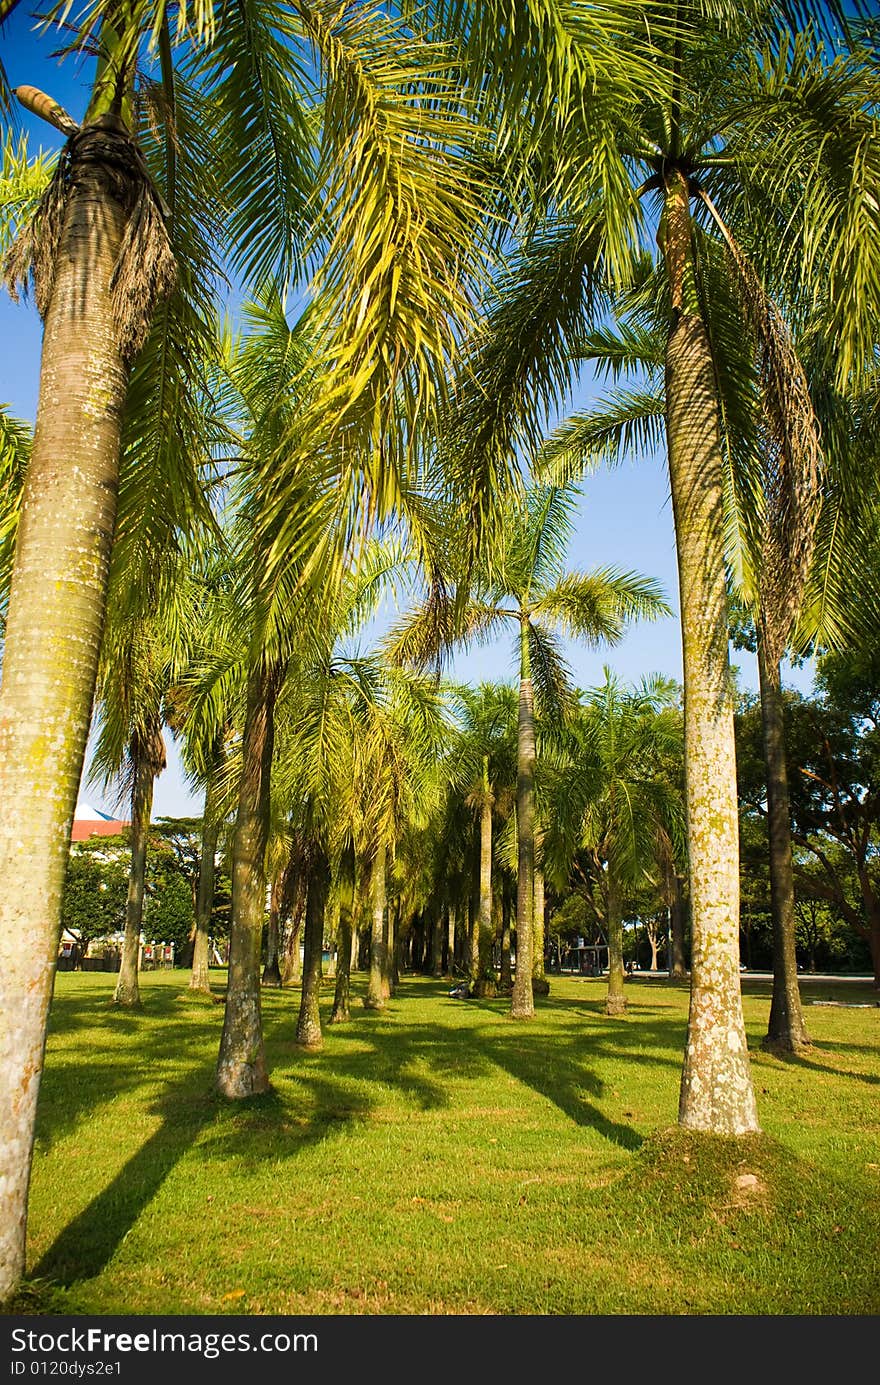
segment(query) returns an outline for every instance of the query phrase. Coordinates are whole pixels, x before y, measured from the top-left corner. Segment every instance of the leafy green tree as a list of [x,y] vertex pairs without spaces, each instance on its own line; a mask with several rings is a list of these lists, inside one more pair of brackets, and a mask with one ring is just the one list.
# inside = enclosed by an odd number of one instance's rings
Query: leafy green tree
[[62,926],[76,936],[82,958],[90,941],[123,931],[125,921],[128,872],[124,861],[125,845],[121,838],[115,851],[111,839],[102,838],[97,845],[89,842],[75,845],[71,849],[62,898]]

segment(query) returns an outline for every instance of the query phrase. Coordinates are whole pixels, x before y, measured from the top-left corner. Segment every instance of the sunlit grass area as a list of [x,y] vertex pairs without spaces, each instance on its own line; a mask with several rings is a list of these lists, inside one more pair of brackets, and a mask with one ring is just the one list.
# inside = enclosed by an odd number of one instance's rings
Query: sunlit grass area
[[629,1014],[618,1021],[602,1015],[603,982],[556,978],[533,1023],[511,1023],[506,1000],[453,1002],[442,982],[406,976],[385,1013],[368,1012],[356,1001],[350,1025],[325,1029],[324,1051],[306,1055],[293,1044],[299,994],[268,992],[263,1003],[274,1094],[231,1108],[211,1094],[223,1006],[186,996],[187,972],[144,974],[142,1013],[111,1009],[113,976],[59,974],[53,1005],[31,1192],[29,1282],[12,1311],[76,1313],[551,1313],[865,1314],[880,1311],[880,1130],[878,1124],[880,1009],[812,1005],[811,999],[871,1000],[869,987],[804,984],[806,1011],[814,1046],[806,1058],[782,1060],[759,1052],[769,1005],[769,984],[746,981],[745,1011],[764,1136],[738,1141],[691,1138],[674,1128],[688,989],[660,980],[628,979]]

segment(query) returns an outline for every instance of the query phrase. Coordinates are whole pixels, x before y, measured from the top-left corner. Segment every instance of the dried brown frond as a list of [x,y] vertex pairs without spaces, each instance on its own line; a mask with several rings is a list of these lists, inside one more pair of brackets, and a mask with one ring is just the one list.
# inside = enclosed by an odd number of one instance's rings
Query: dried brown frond
[[3,278],[12,297],[17,300],[32,279],[36,306],[44,320],[52,298],[60,246],[68,202],[81,169],[97,167],[108,190],[129,212],[109,288],[121,355],[131,362],[146,341],[156,304],[172,290],[176,277],[176,264],[165,225],[161,198],[151,179],[137,145],[121,124],[105,117],[70,137],[53,177],[30,221],[24,226],[3,262]]
[[176,264],[163,218],[151,184],[141,179],[138,195],[126,226],[110,285],[112,306],[118,333],[121,352],[126,360],[132,360],[142,347],[149,332],[156,304],[170,293],[176,281]]
[[745,316],[758,344],[762,411],[758,440],[765,503],[760,558],[760,608],[758,622],[768,667],[777,670],[798,613],[812,557],[821,500],[820,484],[822,463],[820,432],[806,378],[784,318],[707,195],[699,193],[722,234],[738,279]]

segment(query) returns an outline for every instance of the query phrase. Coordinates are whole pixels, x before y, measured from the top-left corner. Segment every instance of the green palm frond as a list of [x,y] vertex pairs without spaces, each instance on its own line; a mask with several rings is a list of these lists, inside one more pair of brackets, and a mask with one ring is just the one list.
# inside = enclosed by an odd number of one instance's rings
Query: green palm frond
[[[834,362],[838,383],[872,368],[880,306],[880,131],[880,78],[855,53],[838,55],[832,62],[810,36],[782,34],[775,52],[767,48],[751,62],[741,104],[732,111],[727,143],[728,158],[735,161],[744,194],[743,213],[748,213],[748,231],[743,238],[767,269],[789,283],[792,300],[800,290],[813,305],[825,304],[827,337],[835,343]],[[776,235],[780,210],[785,218],[785,236]],[[761,224],[764,207],[772,218]]]
[[608,393],[590,411],[576,412],[563,422],[547,440],[537,457],[534,466],[535,474],[559,485],[572,484],[601,464],[617,464],[628,458],[639,460],[661,448],[665,441],[665,392],[661,384],[654,387],[635,388],[619,387]]
[[394,626],[383,644],[384,655],[394,664],[425,668],[433,664],[439,668],[451,655],[453,649],[491,641],[503,625],[507,613],[493,605],[473,600],[462,606],[456,596],[438,587],[417,610]]
[[542,717],[548,721],[564,722],[574,702],[574,694],[570,668],[564,658],[558,640],[547,627],[530,620],[527,630],[530,671],[535,693],[536,704]]
[[472,527],[469,542],[488,535],[498,514],[500,499],[518,479],[518,456],[530,457],[540,447],[548,420],[561,406],[577,377],[576,343],[584,338],[600,298],[599,232],[595,226],[562,226],[544,226],[519,247],[490,298],[484,320],[469,349],[459,374],[451,411],[445,423],[442,446],[450,480]]
[[22,133],[17,140],[9,129],[0,148],[0,259],[4,258],[17,236],[19,231],[30,219],[51,179],[58,155],[40,150],[35,156],[29,156],[27,137]]
[[634,573],[608,567],[587,574],[574,572],[566,574],[554,586],[544,590],[533,608],[537,618],[556,622],[570,635],[594,647],[600,642],[615,643],[622,637],[626,622],[637,619],[657,619],[670,616],[672,612],[656,580]]
[[285,284],[303,268],[307,235],[313,218],[310,202],[314,185],[314,148],[317,138],[317,120],[313,107],[314,79],[302,41],[302,25],[296,7],[276,0],[236,0],[223,8],[213,43],[196,56],[192,76],[210,92],[217,138],[214,170],[228,213],[231,270],[249,286],[259,288],[269,277]]
[[29,425],[11,416],[6,406],[0,406],[0,636],[4,630],[15,543],[32,437]]
[[561,574],[573,532],[575,515],[580,496],[575,486],[537,485],[530,488],[524,508],[511,514],[511,534],[504,560],[504,573],[508,582],[514,582],[527,604],[531,589],[541,589]]

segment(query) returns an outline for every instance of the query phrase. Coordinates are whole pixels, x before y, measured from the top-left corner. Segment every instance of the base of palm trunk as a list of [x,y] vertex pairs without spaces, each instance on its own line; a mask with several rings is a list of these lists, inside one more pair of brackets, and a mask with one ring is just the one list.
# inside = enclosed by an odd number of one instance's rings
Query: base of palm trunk
[[261,980],[261,986],[264,988],[282,988],[282,979],[280,971],[277,966],[264,970]]
[[210,981],[207,977],[198,975],[194,972],[187,987],[189,991],[210,996],[212,995]]
[[139,988],[123,987],[117,986],[111,1003],[115,1006],[134,1010],[143,1008],[139,993]]
[[371,1010],[381,1010],[386,1008],[386,1002],[384,998],[367,995],[363,1002],[364,1008]]
[[627,1009],[627,1001],[625,996],[619,995],[607,995],[605,1002],[604,1013],[608,1016],[613,1017],[617,1017],[626,1013]]
[[546,978],[542,977],[533,977],[532,985],[533,995],[545,997],[550,994],[550,985]]
[[475,984],[472,991],[473,995],[479,998],[495,998],[497,994],[497,985],[494,979],[486,978],[480,978]]
[[316,1031],[310,1028],[302,1034],[298,1032],[295,1040],[297,1047],[310,1051],[318,1051],[324,1047],[323,1038],[320,1030]]
[[761,1042],[761,1050],[774,1055],[793,1054],[809,1051],[812,1047],[812,1040],[805,1034],[800,1037],[791,1034],[781,1035],[772,1035],[768,1033]]
[[531,979],[527,987],[519,987],[514,983],[511,1000],[510,1018],[517,1020],[533,1019],[535,1014]]
[[328,1021],[329,1024],[336,1024],[349,1022],[351,1018],[350,1010],[348,1006],[338,1010],[334,1010]]
[[215,1088],[220,1095],[231,1100],[240,1100],[267,1093],[272,1089],[263,1062],[256,1063],[239,1063],[219,1066],[215,1082]]

